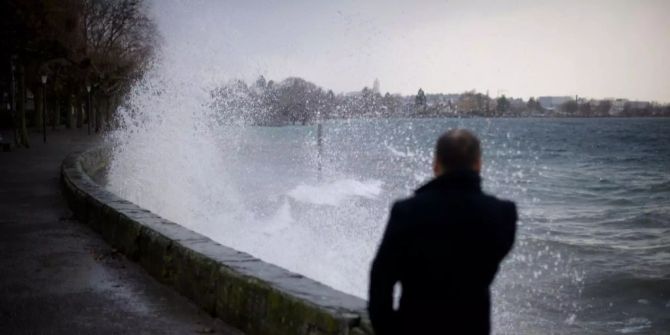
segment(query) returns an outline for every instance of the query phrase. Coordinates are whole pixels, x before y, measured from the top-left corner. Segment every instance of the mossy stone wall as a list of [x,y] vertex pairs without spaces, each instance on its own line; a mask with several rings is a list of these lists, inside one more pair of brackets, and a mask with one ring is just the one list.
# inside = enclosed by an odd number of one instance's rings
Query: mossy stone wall
[[113,194],[94,182],[90,176],[98,174],[109,164],[110,148],[104,146],[81,153],[72,154],[63,163],[61,169],[61,180],[64,195],[76,217],[99,233],[108,243],[131,259],[138,262],[144,269],[158,280],[170,286],[199,305],[202,309],[249,334],[280,334],[301,335],[352,334],[363,335],[372,333],[364,311],[365,303],[362,299],[340,292],[313,280],[271,264],[266,263],[250,255],[219,244],[206,237],[159,216]]

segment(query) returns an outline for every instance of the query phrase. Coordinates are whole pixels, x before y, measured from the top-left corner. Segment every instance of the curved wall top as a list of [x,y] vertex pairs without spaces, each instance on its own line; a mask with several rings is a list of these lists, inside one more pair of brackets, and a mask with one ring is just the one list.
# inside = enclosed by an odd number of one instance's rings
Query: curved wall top
[[132,259],[138,262],[154,277],[191,299],[206,311],[249,334],[373,334],[365,315],[365,300],[343,293],[311,279],[260,260],[250,255],[219,244],[206,237],[157,215],[115,195],[94,182],[91,177],[97,174],[107,166],[111,152],[110,147],[102,146],[85,152],[72,154],[62,163],[61,178],[65,196],[76,217],[100,233],[106,241]]

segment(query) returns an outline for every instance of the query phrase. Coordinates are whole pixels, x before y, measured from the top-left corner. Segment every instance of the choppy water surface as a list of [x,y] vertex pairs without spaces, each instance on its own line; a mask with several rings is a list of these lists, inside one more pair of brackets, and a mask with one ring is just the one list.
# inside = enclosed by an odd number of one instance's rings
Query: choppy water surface
[[670,119],[394,119],[337,121],[324,123],[322,147],[318,152],[315,127],[241,128],[220,128],[207,137],[190,141],[167,136],[163,125],[117,135],[118,146],[109,175],[109,188],[118,194],[226,244],[349,293],[365,297],[369,265],[386,222],[388,209],[394,200],[406,196],[429,178],[434,139],[443,131],[456,126],[472,129],[482,137],[484,148],[484,190],[517,202],[520,210],[520,227],[516,247],[501,269],[494,286],[494,321],[497,334],[669,334],[670,322]]

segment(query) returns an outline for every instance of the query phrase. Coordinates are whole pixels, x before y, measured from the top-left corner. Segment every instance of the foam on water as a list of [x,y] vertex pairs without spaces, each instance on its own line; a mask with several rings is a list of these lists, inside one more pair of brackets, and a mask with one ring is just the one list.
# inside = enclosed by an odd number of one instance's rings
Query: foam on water
[[288,192],[288,195],[298,201],[318,205],[325,205],[338,206],[344,201],[354,197],[359,197],[373,199],[381,193],[382,181],[369,181],[363,182],[352,179],[341,179],[328,183],[324,183],[316,185],[311,185],[301,184],[292,190]]

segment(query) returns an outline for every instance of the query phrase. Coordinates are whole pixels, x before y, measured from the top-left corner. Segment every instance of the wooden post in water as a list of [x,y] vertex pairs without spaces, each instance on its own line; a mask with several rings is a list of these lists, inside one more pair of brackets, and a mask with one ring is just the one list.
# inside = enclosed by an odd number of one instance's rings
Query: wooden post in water
[[322,148],[323,144],[322,133],[322,125],[320,117],[320,116],[317,112],[317,174],[318,172],[317,177],[320,182],[322,178]]

